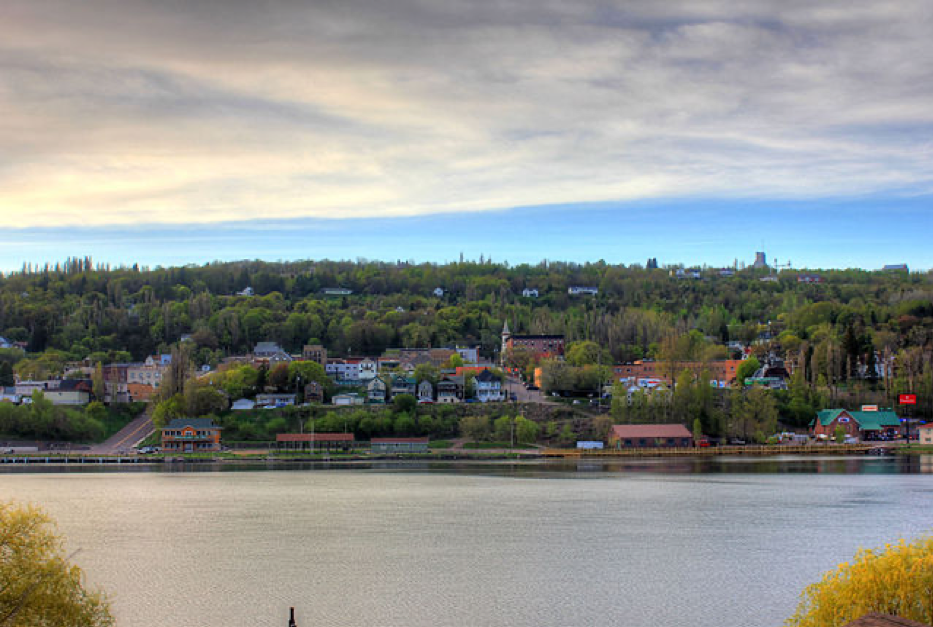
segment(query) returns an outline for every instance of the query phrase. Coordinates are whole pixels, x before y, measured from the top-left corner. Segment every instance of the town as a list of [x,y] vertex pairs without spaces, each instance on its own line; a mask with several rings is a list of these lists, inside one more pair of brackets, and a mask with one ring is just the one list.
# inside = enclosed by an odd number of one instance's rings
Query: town
[[[133,362],[130,346],[90,351],[79,360],[51,347],[56,331],[47,334],[47,348],[36,353],[36,335],[16,326],[8,313],[0,343],[0,450],[37,452],[64,448],[121,454],[134,451],[188,454],[237,450],[360,450],[422,453],[476,447],[482,450],[602,450],[902,442],[933,443],[930,415],[929,301],[907,299],[881,326],[877,307],[866,314],[826,298],[839,290],[839,271],[794,273],[759,251],[749,267],[703,269],[659,268],[655,258],[612,279],[622,269],[565,267],[555,264],[523,269],[522,289],[509,298],[499,287],[483,294],[477,278],[456,289],[439,287],[407,300],[356,294],[359,287],[314,287],[340,277],[319,263],[313,273],[270,274],[263,265],[251,284],[215,297],[202,278],[193,281],[177,270],[176,281],[202,284],[198,294],[176,282],[160,303],[144,279],[134,297],[113,294],[126,315],[146,313],[145,331],[178,329],[178,336],[161,351]],[[678,320],[618,301],[632,296],[618,280],[626,274],[654,289],[692,299],[702,290],[711,290],[699,311]],[[159,275],[152,271],[94,269],[88,260],[73,260],[64,267],[11,273],[3,284],[95,277],[112,294],[114,277]],[[740,321],[718,300],[738,286],[781,301],[789,310],[770,319]],[[583,318],[569,332],[549,332],[535,318],[557,309]],[[876,272],[874,281],[887,286],[917,282],[904,265],[895,265]],[[450,272],[506,277],[515,270],[487,263],[449,266]],[[423,268],[401,264],[373,269],[372,284],[420,273]],[[432,346],[440,326],[460,318],[461,340]],[[495,305],[505,314],[496,336],[462,315],[481,314],[484,325],[496,324]],[[85,297],[72,312],[86,329],[93,327]],[[565,281],[555,295],[535,274]],[[572,284],[566,275],[591,276],[593,283]],[[229,350],[264,333],[241,354]],[[304,293],[286,302],[280,288]],[[402,347],[385,346],[393,335],[404,342]],[[291,351],[300,338],[317,339]]]

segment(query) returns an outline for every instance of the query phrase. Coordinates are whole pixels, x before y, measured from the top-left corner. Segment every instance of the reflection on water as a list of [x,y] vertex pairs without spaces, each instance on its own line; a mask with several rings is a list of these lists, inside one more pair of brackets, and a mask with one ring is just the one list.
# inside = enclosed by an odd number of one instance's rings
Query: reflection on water
[[160,473],[281,471],[346,470],[401,472],[438,472],[458,474],[481,474],[530,477],[539,476],[551,477],[562,474],[643,473],[672,474],[719,474],[723,473],[766,474],[933,474],[933,455],[844,456],[787,455],[783,456],[753,457],[741,456],[602,459],[494,460],[362,460],[306,462],[250,461],[245,462],[137,464],[123,466],[86,464],[80,465],[0,465],[0,473]]

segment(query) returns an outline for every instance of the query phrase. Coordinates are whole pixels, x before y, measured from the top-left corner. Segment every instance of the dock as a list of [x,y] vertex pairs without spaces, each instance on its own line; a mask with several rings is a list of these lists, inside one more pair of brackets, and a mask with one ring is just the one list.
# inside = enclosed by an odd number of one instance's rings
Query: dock
[[[879,446],[875,444],[862,444],[822,445],[744,445],[709,447],[631,447],[619,449],[580,449],[546,448],[541,451],[542,457],[581,458],[612,458],[627,457],[740,456],[814,455],[844,455],[877,453]],[[893,453],[894,447],[883,447]]]

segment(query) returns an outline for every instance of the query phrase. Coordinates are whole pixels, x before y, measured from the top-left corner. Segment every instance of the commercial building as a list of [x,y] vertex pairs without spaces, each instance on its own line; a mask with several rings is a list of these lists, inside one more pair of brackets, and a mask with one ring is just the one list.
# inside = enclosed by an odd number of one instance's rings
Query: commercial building
[[214,424],[210,419],[200,418],[180,418],[171,421],[162,431],[161,439],[163,452],[189,453],[194,452],[221,451],[221,427]]

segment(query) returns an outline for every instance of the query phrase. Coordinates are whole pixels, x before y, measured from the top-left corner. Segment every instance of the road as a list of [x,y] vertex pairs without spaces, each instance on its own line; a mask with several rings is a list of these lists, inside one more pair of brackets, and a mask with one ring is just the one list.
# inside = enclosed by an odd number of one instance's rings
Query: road
[[546,403],[551,402],[538,390],[527,390],[524,384],[516,377],[506,377],[505,390],[507,394],[515,393],[518,402],[531,403]]
[[144,412],[103,443],[92,446],[90,450],[90,454],[117,454],[129,452],[135,444],[146,437],[154,431],[154,427],[151,417],[149,407]]

